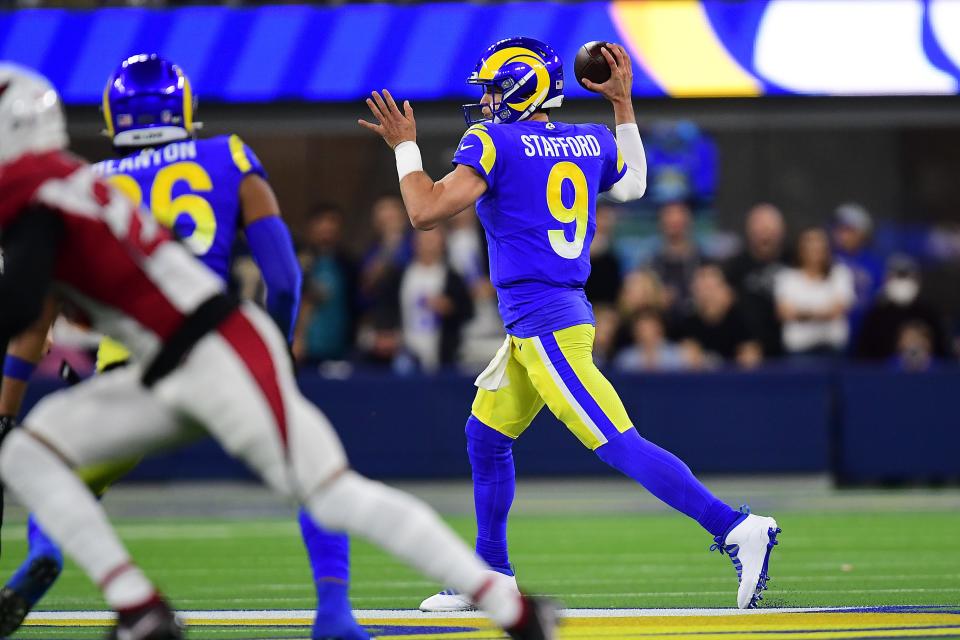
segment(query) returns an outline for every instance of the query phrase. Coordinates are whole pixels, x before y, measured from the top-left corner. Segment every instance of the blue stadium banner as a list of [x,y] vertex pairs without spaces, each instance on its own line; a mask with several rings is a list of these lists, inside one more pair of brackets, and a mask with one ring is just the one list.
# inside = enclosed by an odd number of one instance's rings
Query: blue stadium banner
[[521,2],[483,5],[450,3],[405,5],[363,4],[328,7],[288,5],[247,8],[194,6],[173,9],[107,8],[97,10],[31,9],[0,12],[0,58],[35,67],[51,78],[69,104],[98,104],[106,77],[121,60],[134,53],[157,52],[182,65],[203,100],[248,103],[272,101],[352,101],[384,86],[405,98],[424,100],[476,97],[464,81],[484,47],[501,38],[525,34],[551,43],[567,62],[567,95],[576,99],[589,95],[572,79],[572,59],[580,45],[593,39],[623,42],[634,55],[636,97],[752,97],[782,95],[951,95],[960,88],[960,0],[618,0],[580,3]]

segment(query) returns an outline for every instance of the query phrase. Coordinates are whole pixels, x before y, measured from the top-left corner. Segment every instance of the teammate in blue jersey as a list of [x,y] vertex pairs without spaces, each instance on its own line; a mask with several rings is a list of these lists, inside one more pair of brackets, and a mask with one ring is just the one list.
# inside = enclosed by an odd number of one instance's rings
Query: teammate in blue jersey
[[[98,163],[93,168],[136,203],[144,206],[165,226],[172,229],[195,255],[223,279],[228,279],[236,233],[242,229],[267,285],[267,310],[288,338],[292,335],[299,303],[301,274],[292,241],[263,168],[253,151],[236,135],[195,139],[194,102],[190,82],[179,67],[154,54],[133,56],[124,61],[108,81],[103,98],[103,116],[118,157]],[[313,630],[313,639],[364,640],[370,637],[354,620],[348,597],[349,573],[349,544],[346,535],[324,531],[302,510],[298,519],[311,563],[318,595],[318,609]],[[63,564],[60,552],[31,517],[28,524],[29,557],[0,593],[0,633],[18,623],[53,584]],[[13,342],[8,353],[2,413],[16,415],[25,378],[29,376],[31,362],[40,358],[40,344],[56,311],[48,312],[35,331]],[[124,364],[130,355],[122,345],[106,339],[98,350],[97,364],[99,372]],[[93,470],[86,478],[98,494],[135,465],[138,461]]]
[[[646,162],[631,100],[632,74],[630,57],[620,45],[608,45],[602,52],[612,71],[610,80],[598,85],[584,79],[584,84],[613,103],[617,138],[603,125],[557,123],[549,117],[563,100],[563,63],[550,46],[530,38],[511,38],[490,46],[467,81],[484,89],[481,103],[463,106],[468,127],[453,158],[454,170],[436,183],[422,170],[413,111],[408,101],[400,108],[387,90],[373,93],[367,104],[378,123],[359,121],[360,125],[381,135],[395,152],[401,191],[414,228],[430,229],[475,203],[488,240],[490,271],[508,336],[503,346],[476,383],[479,388],[466,428],[468,453],[473,471],[478,554],[499,572],[515,582],[507,550],[506,524],[516,485],[511,447],[544,405],[605,462],[629,476],[671,506],[694,519],[715,538],[715,548],[731,557],[739,578],[737,607],[755,607],[766,587],[768,559],[779,531],[775,519],[738,512],[712,495],[681,460],[638,435],[618,395],[593,363],[594,318],[583,289],[590,271],[589,250],[596,228],[595,209],[599,193],[619,202],[640,198],[646,187]],[[447,590],[425,600],[420,608],[431,611],[472,609],[469,598]]]

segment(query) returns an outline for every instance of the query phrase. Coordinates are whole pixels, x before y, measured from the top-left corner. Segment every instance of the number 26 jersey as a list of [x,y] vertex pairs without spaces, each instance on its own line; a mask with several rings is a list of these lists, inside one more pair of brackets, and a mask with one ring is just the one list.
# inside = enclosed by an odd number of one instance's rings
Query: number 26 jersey
[[138,205],[150,211],[160,224],[173,230],[194,254],[224,280],[228,278],[234,241],[241,224],[240,182],[251,173],[266,177],[264,169],[256,156],[237,135],[171,142],[160,147],[145,149],[117,159],[109,159],[93,165],[95,172],[110,182]]
[[507,124],[477,124],[465,132],[452,162],[470,166],[487,182],[487,191],[478,199],[476,209],[488,242],[491,280],[497,291],[500,313],[508,333],[522,339],[593,321],[592,310],[583,289],[590,272],[589,248],[596,230],[596,202],[598,194],[609,190],[627,171],[612,134],[604,125],[526,121]]

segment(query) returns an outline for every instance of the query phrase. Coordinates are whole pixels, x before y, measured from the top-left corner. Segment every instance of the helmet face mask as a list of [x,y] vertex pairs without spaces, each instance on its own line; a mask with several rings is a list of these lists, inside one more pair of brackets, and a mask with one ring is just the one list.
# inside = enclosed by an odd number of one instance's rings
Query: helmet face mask
[[19,65],[4,63],[0,65],[0,164],[6,163],[26,154],[65,149],[68,145],[65,119],[60,99],[56,91],[46,78]]
[[501,118],[510,118],[510,108],[503,102],[504,88],[494,81],[478,81],[472,82],[468,79],[468,83],[478,85],[483,88],[483,96],[491,95],[491,99],[487,102],[482,99],[479,103],[461,105],[467,125],[489,122],[502,122]]
[[191,138],[199,123],[192,122],[195,103],[189,80],[179,67],[155,54],[139,54],[126,59],[109,79],[104,91],[102,110],[106,127],[105,134],[112,138],[114,147],[121,148],[141,148]]
[[477,103],[463,105],[464,116],[468,125],[480,122],[508,123],[525,120],[539,110],[561,106],[563,96],[563,72],[561,60],[549,45],[531,38],[519,37],[497,42],[486,51],[477,64],[467,83],[483,86],[485,92],[501,95],[489,104]]

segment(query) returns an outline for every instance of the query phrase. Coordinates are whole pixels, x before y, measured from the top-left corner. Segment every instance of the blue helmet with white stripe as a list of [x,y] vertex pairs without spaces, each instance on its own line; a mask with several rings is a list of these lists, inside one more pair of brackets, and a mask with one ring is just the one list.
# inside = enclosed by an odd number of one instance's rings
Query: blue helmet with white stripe
[[[539,110],[560,107],[563,99],[563,74],[562,61],[556,52],[547,44],[535,39],[526,37],[514,37],[497,42],[488,48],[467,80],[469,84],[480,85],[486,93],[494,93],[494,101],[491,106],[478,103],[463,105],[463,111],[467,124],[482,122],[507,123],[525,120]],[[484,114],[484,107],[489,108],[489,115]]]

